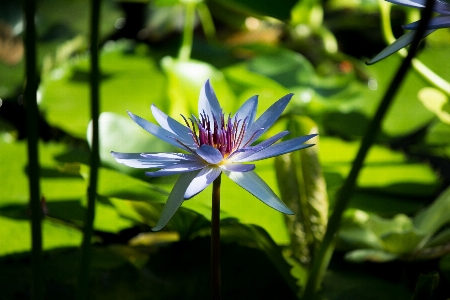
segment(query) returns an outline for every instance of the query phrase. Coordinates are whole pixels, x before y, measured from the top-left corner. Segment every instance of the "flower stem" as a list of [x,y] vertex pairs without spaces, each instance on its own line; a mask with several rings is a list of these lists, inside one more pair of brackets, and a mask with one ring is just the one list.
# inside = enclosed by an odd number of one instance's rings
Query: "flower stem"
[[32,241],[31,254],[32,276],[32,299],[44,299],[44,292],[42,274],[42,209],[40,197],[40,185],[39,181],[40,171],[38,149],[38,143],[39,135],[38,126],[37,87],[36,52],[35,13],[36,8],[34,0],[24,1],[25,26],[25,46],[26,84],[24,93],[26,117],[27,134],[27,138],[29,190],[31,217],[31,229]]
[[178,59],[181,61],[188,61],[190,58],[192,49],[193,41],[193,37],[195,17],[196,1],[186,1],[185,4],[185,10],[186,8],[184,27],[183,31],[182,44],[179,51]]
[[221,174],[213,181],[212,204],[211,233],[211,273],[212,295],[212,300],[217,300],[221,299],[221,281],[220,258],[220,196]]
[[384,96],[362,140],[360,147],[349,174],[336,196],[336,200],[333,212],[328,222],[327,229],[322,242],[316,255],[313,260],[312,265],[303,295],[303,299],[311,300],[315,299],[316,292],[319,288],[327,266],[331,257],[330,251],[334,241],[335,236],[340,226],[341,218],[347,206],[351,196],[359,173],[362,168],[364,160],[380,129],[381,123],[396,93],[400,87],[410,67],[425,28],[431,16],[434,0],[427,0],[426,7],[424,10],[422,18],[408,54],[400,66]]
[[99,85],[100,78],[99,71],[99,51],[98,47],[100,15],[100,0],[92,0],[91,3],[90,53],[91,57],[90,63],[91,67],[90,81],[92,129],[92,145],[90,163],[90,170],[89,183],[87,191],[88,200],[84,228],[84,234],[81,249],[81,253],[80,270],[78,284],[78,299],[88,299],[89,268],[91,260],[91,240],[93,232],[93,224],[95,216],[95,203],[97,186],[99,159]]

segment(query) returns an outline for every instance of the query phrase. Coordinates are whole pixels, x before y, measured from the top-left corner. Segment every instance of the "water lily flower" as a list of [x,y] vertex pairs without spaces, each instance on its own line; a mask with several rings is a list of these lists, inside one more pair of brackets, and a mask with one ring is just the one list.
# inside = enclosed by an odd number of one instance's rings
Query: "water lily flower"
[[183,201],[191,198],[209,186],[222,172],[233,181],[269,206],[286,214],[294,213],[283,203],[271,189],[254,171],[256,165],[248,163],[287,153],[312,146],[303,143],[317,135],[312,134],[276,143],[290,132],[281,132],[255,145],[255,141],[272,126],[284,110],[293,95],[288,94],[276,102],[255,121],[257,96],[253,96],[244,103],[233,116],[224,114],[209,80],[202,86],[198,106],[199,117],[184,118],[184,125],[170,117],[153,105],[151,107],[152,114],[160,126],[151,123],[128,111],[128,115],[141,127],[158,138],[185,151],[187,153],[127,153],[111,152],[116,161],[134,168],[153,168],[158,170],[145,173],[149,176],[154,177],[180,174],[172,190],[164,207],[160,218],[154,230],[160,230],[166,225],[181,205]]
[[[436,30],[441,28],[450,27],[450,0],[436,0],[434,2],[433,9],[438,15],[432,18],[428,23],[425,31],[422,36],[422,39]],[[403,28],[411,31],[402,36],[393,43],[387,47],[367,63],[372,64],[377,62],[406,46],[412,43],[417,28],[420,21],[417,21],[403,26]],[[425,8],[426,0],[385,0],[395,4],[422,9]]]

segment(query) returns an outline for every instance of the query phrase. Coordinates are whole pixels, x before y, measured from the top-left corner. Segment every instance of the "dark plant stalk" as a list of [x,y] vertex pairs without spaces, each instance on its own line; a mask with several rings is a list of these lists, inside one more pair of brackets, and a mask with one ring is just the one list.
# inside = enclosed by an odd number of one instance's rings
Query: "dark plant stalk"
[[422,15],[422,18],[407,56],[403,61],[384,96],[374,116],[369,125],[361,143],[360,147],[349,174],[336,196],[336,200],[333,212],[329,219],[326,232],[317,253],[314,258],[306,286],[303,295],[303,299],[308,300],[315,300],[316,292],[319,288],[330,259],[335,236],[340,226],[342,215],[347,207],[354,188],[359,173],[362,168],[364,160],[380,129],[381,123],[395,95],[406,76],[407,72],[411,65],[412,60],[417,51],[417,48],[427,24],[431,17],[434,0],[427,0],[425,8]]
[[90,64],[91,68],[90,77],[90,90],[92,126],[92,143],[90,161],[90,173],[87,194],[88,201],[84,227],[84,232],[81,250],[81,256],[78,285],[78,300],[88,299],[89,270],[91,259],[91,240],[93,233],[93,224],[95,216],[95,204],[97,188],[98,173],[98,169],[100,161],[99,156],[99,86],[100,82],[99,65],[99,51],[98,47],[99,35],[100,11],[100,0],[91,0],[91,7],[90,40],[90,53],[91,57]]
[[211,272],[212,294],[212,300],[221,300],[221,281],[220,258],[220,195],[221,175],[213,181],[212,202],[212,207],[211,230]]
[[32,275],[32,299],[43,299],[44,293],[42,274],[42,209],[40,197],[40,171],[38,149],[38,141],[39,137],[38,124],[38,111],[36,94],[37,90],[36,45],[35,16],[36,9],[34,0],[24,0],[25,24],[25,60],[26,84],[24,94],[24,99],[26,115],[27,138],[29,190],[30,201],[32,242],[31,253]]

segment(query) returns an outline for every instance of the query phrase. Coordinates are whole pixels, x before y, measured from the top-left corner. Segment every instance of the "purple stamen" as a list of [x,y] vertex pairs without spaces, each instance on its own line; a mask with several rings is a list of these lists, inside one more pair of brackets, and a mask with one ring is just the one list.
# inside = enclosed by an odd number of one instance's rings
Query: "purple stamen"
[[198,147],[199,147],[205,144],[213,147],[219,150],[225,158],[227,157],[240,148],[245,135],[247,117],[243,120],[239,119],[236,115],[233,119],[230,114],[226,119],[224,114],[221,114],[219,120],[213,115],[211,120],[209,116],[204,111],[200,113],[199,120],[194,116],[188,119],[182,116],[189,130],[193,140]]

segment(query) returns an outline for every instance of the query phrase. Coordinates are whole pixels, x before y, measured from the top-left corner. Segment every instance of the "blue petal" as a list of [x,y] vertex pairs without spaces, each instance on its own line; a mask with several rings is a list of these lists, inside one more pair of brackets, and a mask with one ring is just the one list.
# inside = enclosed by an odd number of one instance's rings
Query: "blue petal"
[[242,159],[236,160],[236,162],[250,162],[264,159],[280,155],[291,152],[297,150],[310,147],[315,144],[302,144],[306,141],[316,136],[317,134],[308,135],[296,138],[273,145]]
[[226,160],[234,162],[235,161],[239,161],[247,157],[268,147],[289,133],[289,131],[283,131],[260,143],[254,146],[240,149],[233,153],[235,153]]
[[188,187],[184,195],[184,199],[186,199],[186,200],[191,198],[202,191],[208,186],[221,174],[221,170],[217,167],[212,167],[208,166],[201,170],[198,174],[192,181]]
[[426,3],[426,0],[385,0],[387,1],[396,4],[401,5],[418,8],[424,8]]
[[[437,29],[446,27],[450,27],[450,15],[441,15],[436,17],[435,17],[430,20],[427,26],[427,29]],[[415,30],[417,29],[420,22],[420,20],[404,26],[403,27],[404,29],[411,30]]]
[[192,143],[192,136],[190,135],[191,131],[189,128],[183,125],[160,110],[154,105],[152,103],[151,107],[152,113],[157,122],[159,123],[161,127],[170,132],[178,136],[185,141]]
[[275,122],[279,117],[286,107],[293,95],[294,94],[288,94],[280,99],[276,102],[270,107],[252,124],[251,124],[246,133],[243,141],[243,145],[249,145],[270,128]]
[[156,226],[151,229],[154,231],[158,231],[167,225],[167,224],[184,201],[184,194],[187,188],[193,179],[197,176],[198,172],[191,172],[189,173],[185,173],[181,174],[174,186],[163,209],[160,217],[158,221]]
[[206,166],[204,162],[190,162],[186,163],[173,165],[168,166],[160,170],[153,172],[146,172],[145,174],[148,176],[152,177],[167,176],[174,175],[182,173],[190,172],[196,170],[204,168]]
[[209,78],[203,86],[200,93],[198,104],[198,112],[200,115],[204,111],[212,122],[213,117],[219,120],[222,113],[220,105],[213,89],[210,83]]
[[223,159],[223,156],[219,150],[209,145],[204,144],[199,148],[195,152],[206,161],[211,164],[216,164],[220,163]]
[[[426,4],[426,0],[387,0],[387,1],[395,4],[407,6],[417,8],[421,8],[419,9],[425,8]],[[433,11],[440,13],[447,14],[450,12],[450,6],[448,3],[444,3],[441,1],[434,1]]]
[[228,164],[220,165],[220,168],[225,171],[236,172],[247,172],[252,171],[255,169],[255,165],[253,164],[233,164],[232,163]]
[[229,178],[246,190],[266,204],[271,207],[283,213],[288,214],[294,214],[276,195],[266,183],[254,172],[250,171],[245,173],[239,172],[224,172]]
[[[128,113],[133,120],[134,121],[140,126],[147,131],[158,138],[172,145],[182,149],[185,150],[187,149],[181,145],[178,141],[180,141],[180,137],[144,119],[130,112],[128,112]],[[194,147],[193,143],[189,142],[189,144],[188,144],[184,142],[188,142],[184,140],[181,142],[185,143],[186,146],[190,147]]]
[[176,164],[180,164],[189,162],[194,160],[199,161],[197,156],[193,155],[178,153],[127,153],[113,152],[112,150],[111,154],[116,160],[118,162],[131,167],[136,168],[164,168]]
[[237,117],[241,122],[239,125],[237,132],[238,131],[239,133],[241,129],[243,124],[244,119],[245,119],[246,127],[247,129],[249,125],[253,123],[256,115],[256,110],[258,102],[258,96],[256,95],[247,100],[238,110],[233,117],[233,118]]
[[146,158],[151,159],[157,161],[172,161],[176,162],[189,161],[200,161],[199,157],[198,156],[194,154],[174,153],[141,153],[140,155]]
[[[416,31],[410,31],[396,40],[396,41],[387,47],[383,50],[367,63],[368,65],[373,64],[385,58],[401,49],[410,44],[413,40],[416,33]],[[434,29],[430,29],[432,30],[426,30],[423,35],[422,38],[424,38],[436,30]]]

